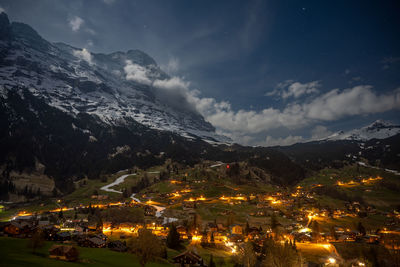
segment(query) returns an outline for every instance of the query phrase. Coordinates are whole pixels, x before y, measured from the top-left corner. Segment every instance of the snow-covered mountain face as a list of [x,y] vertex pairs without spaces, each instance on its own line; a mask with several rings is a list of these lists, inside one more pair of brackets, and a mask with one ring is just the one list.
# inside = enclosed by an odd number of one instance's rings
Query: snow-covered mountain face
[[394,125],[389,122],[378,120],[367,126],[363,127],[359,129],[355,129],[347,132],[341,131],[334,134],[324,139],[328,141],[343,140],[365,141],[373,139],[384,139],[395,135],[400,134],[400,125]]
[[74,116],[80,113],[86,113],[99,118],[103,123],[113,125],[124,125],[132,119],[151,128],[161,130],[174,132],[186,137],[197,136],[209,141],[227,141],[224,137],[217,135],[214,127],[203,118],[183,97],[175,104],[167,99],[161,91],[153,86],[154,81],[169,81],[168,75],[162,71],[154,60],[146,54],[138,50],[130,50],[126,52],[116,52],[109,54],[98,54],[60,43],[51,43],[45,40],[34,30],[26,24],[14,22],[10,24],[6,13],[0,13],[0,97],[5,95],[6,90],[28,89],[32,94],[45,100],[48,104]]

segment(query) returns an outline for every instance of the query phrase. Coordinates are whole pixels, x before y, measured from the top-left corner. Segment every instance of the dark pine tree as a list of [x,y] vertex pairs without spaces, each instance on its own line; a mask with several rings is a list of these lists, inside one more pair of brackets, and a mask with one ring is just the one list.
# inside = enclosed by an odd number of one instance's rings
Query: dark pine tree
[[169,232],[167,238],[166,243],[169,248],[173,248],[174,249],[179,247],[180,245],[180,237],[179,233],[178,233],[175,225],[173,224],[172,224]]

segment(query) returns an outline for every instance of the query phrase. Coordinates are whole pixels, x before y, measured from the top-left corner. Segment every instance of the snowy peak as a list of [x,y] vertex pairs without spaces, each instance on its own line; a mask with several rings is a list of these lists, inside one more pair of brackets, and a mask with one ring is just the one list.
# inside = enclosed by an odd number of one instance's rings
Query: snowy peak
[[381,120],[377,120],[369,125],[358,129],[354,129],[346,132],[342,131],[336,133],[323,140],[329,141],[342,140],[346,140],[365,141],[373,139],[384,139],[395,135],[400,134],[400,125],[395,125],[389,122]]
[[92,53],[86,49],[78,48],[62,43],[51,43],[42,38],[33,28],[26,24],[15,22],[10,23],[6,13],[0,13],[0,90],[10,90],[25,89],[30,91],[35,96],[44,100],[47,104],[73,116],[88,114],[99,119],[104,123],[109,125],[128,126],[132,120],[156,130],[173,132],[188,138],[200,137],[206,140],[217,141],[230,141],[226,138],[215,133],[215,128],[200,115],[189,103],[185,97],[178,100],[170,101],[169,92],[153,86],[154,81],[165,81],[171,78],[157,65],[153,58],[140,50],[129,50],[125,52],[116,52],[108,54],[98,53]]

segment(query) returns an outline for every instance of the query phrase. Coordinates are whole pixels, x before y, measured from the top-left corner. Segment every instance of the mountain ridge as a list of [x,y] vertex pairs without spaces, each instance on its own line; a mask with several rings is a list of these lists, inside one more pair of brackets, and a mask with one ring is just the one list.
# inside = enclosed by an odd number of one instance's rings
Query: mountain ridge
[[400,125],[396,125],[388,121],[381,120],[377,120],[366,126],[359,128],[354,129],[347,131],[340,131],[333,134],[325,138],[316,141],[329,141],[344,140],[367,141],[373,139],[385,139],[400,133]]
[[42,98],[51,105],[65,112],[75,115],[82,112],[99,117],[106,124],[124,124],[131,118],[142,124],[154,129],[174,132],[188,138],[199,137],[214,142],[229,142],[228,138],[215,133],[215,128],[208,122],[182,97],[179,104],[169,103],[162,89],[156,88],[150,83],[128,78],[129,67],[133,68],[132,76],[137,76],[143,72],[149,81],[166,81],[171,78],[157,65],[154,59],[142,51],[133,49],[123,52],[115,52],[107,54],[99,53],[91,53],[85,49],[76,48],[67,44],[59,43],[51,43],[43,39],[33,28],[26,24],[15,22],[10,23],[6,14],[2,12],[0,20],[0,31],[5,33],[1,39],[0,46],[2,56],[0,69],[1,87],[10,88],[14,86],[25,86],[35,95]]

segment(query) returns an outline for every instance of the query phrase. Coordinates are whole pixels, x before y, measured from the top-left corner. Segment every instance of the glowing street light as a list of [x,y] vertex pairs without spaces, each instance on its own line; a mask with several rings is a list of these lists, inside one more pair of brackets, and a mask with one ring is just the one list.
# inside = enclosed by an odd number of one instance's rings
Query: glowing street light
[[336,259],[332,257],[331,257],[329,258],[328,259],[327,264],[330,265],[331,264],[335,264],[336,263]]

